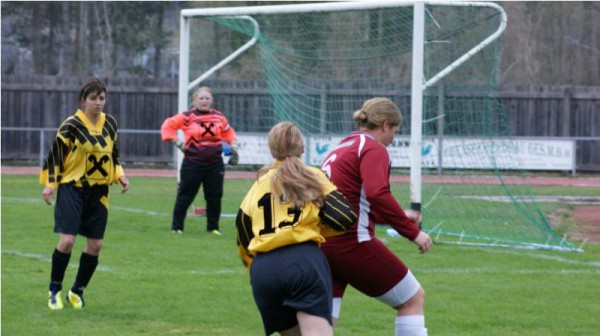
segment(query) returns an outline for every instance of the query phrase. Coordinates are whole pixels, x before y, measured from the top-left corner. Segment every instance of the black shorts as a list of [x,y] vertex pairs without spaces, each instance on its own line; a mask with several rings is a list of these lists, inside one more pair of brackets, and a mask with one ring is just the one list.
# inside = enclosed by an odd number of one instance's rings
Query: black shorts
[[60,184],[57,190],[56,202],[54,212],[54,217],[55,221],[54,232],[59,233],[73,235],[79,234],[92,239],[103,239],[107,222],[108,212],[108,186],[104,185],[80,188],[65,184]]
[[266,334],[270,335],[275,332],[286,330],[298,325],[296,314],[300,311],[327,319],[331,325],[332,303],[332,281],[328,263],[323,253],[316,243],[311,242],[286,246],[266,253],[258,253],[252,262],[250,272],[253,295],[261,315]]

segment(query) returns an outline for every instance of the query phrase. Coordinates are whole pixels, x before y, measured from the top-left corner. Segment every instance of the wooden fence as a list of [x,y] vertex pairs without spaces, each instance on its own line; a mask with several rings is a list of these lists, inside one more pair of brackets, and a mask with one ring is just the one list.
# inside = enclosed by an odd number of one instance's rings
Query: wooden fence
[[[503,117],[497,121],[508,136],[547,137],[571,138],[576,140],[576,170],[600,172],[600,87],[558,86],[504,86],[497,91],[493,101],[501,107]],[[37,76],[3,76],[1,91],[2,137],[2,160],[38,160],[41,147],[46,152],[60,123],[77,109],[78,93],[81,86],[89,78]],[[177,112],[177,81],[170,79],[111,78],[103,80],[109,90],[105,110],[116,118],[122,131],[119,142],[123,159],[129,162],[158,163],[172,163],[172,146],[161,142],[158,131],[163,120]],[[231,124],[240,132],[267,132],[277,118],[272,109],[273,102],[266,83],[257,81],[211,81],[206,84],[212,87],[215,99],[214,106],[225,112]],[[334,102],[342,113],[326,117],[329,121],[336,120],[341,122],[326,124],[316,116],[315,127],[324,133],[344,133],[352,129],[352,123],[347,121],[350,113],[359,107],[355,103],[370,97],[380,95],[392,97],[403,111],[410,105],[410,86],[374,87],[367,83],[327,83],[320,86],[318,90],[303,92],[321,102],[323,110],[330,108]],[[474,88],[448,87],[441,86],[427,92],[432,103],[450,106],[453,102],[480,96],[485,99],[489,93]],[[405,121],[401,132],[408,133],[410,122]],[[433,130],[425,130],[425,134],[436,134],[435,124]]]

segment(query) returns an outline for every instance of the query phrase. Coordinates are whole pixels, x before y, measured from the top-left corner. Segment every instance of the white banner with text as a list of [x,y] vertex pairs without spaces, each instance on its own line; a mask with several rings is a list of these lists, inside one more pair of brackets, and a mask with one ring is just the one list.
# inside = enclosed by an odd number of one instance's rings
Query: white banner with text
[[[555,170],[563,171],[575,169],[575,141],[571,140],[523,138],[519,139],[493,138],[446,138],[441,141],[434,139],[423,139],[421,152],[423,168],[436,168],[441,163],[442,168],[457,169],[470,169]],[[266,134],[238,134],[240,164],[264,165],[273,161],[267,145]],[[344,136],[312,136],[306,138],[305,153],[301,158],[308,164],[314,166],[320,166],[329,152],[337,146]],[[392,166],[398,168],[410,168],[410,139],[406,137],[398,137],[387,147],[392,159]]]

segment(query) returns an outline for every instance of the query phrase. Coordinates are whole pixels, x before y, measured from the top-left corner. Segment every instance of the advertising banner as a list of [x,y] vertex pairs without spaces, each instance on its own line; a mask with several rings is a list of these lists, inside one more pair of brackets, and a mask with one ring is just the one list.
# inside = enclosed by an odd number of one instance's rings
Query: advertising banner
[[[459,169],[493,169],[556,170],[562,171],[574,169],[574,154],[575,146],[573,140],[537,139],[472,138],[446,138],[441,141],[434,139],[424,139],[421,147],[422,167],[427,168],[437,168],[441,161],[442,168]],[[253,164],[262,165],[272,162],[272,157],[268,148],[266,134],[239,134],[240,164]],[[320,166],[329,152],[333,150],[345,136],[312,136],[306,138],[305,153],[301,158],[308,164],[314,166]],[[398,168],[410,168],[410,137],[396,137],[392,143],[387,147],[392,159],[392,166]]]

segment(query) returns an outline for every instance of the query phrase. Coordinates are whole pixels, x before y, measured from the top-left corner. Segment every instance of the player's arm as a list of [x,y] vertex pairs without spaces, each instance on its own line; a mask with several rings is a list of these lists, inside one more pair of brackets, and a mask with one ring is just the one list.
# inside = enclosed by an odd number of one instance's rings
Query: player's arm
[[231,165],[237,165],[239,162],[238,144],[237,139],[237,135],[235,131],[228,122],[226,118],[222,115],[223,128],[221,134],[222,140],[226,141],[230,145],[231,153],[229,154],[230,158],[227,162]]
[[333,190],[324,197],[324,204],[320,210],[319,215],[322,224],[335,231],[339,232],[343,232],[353,225],[357,218],[357,216],[351,205],[345,197],[337,190]]
[[323,204],[320,208],[319,214],[321,229],[321,234],[325,237],[329,237],[338,235],[342,233],[352,226],[356,220],[357,216],[354,210],[348,200],[337,189],[322,170],[312,167],[311,169],[316,178],[320,180],[323,187],[324,196],[324,200]]
[[112,158],[112,162],[114,166],[114,170],[113,183],[119,183],[123,184],[124,181],[127,181],[123,167],[120,162],[120,155],[118,143],[118,131],[117,133],[118,128],[116,120],[115,121],[111,116],[110,120],[111,124],[114,129],[114,136],[112,152],[111,154]]
[[237,246],[238,252],[243,263],[245,267],[249,270],[251,264],[253,259],[253,256],[248,249],[250,242],[254,236],[252,229],[252,220],[250,216],[245,213],[242,209],[239,209],[236,219],[237,237]]
[[39,183],[54,190],[56,189],[64,172],[64,161],[72,146],[71,124],[68,119],[62,124],[57,133],[52,146],[44,162],[39,178]]
[[227,119],[223,116],[221,116],[223,125],[222,129],[221,134],[222,139],[226,141],[227,143],[232,144],[237,143],[237,134],[232,126],[228,123]]
[[166,142],[171,142],[169,141],[177,140],[178,138],[177,130],[182,128],[185,119],[185,115],[183,113],[179,113],[175,115],[168,118],[162,123],[161,128],[161,139]]
[[[384,148],[370,148],[364,152],[361,162],[361,175],[366,196],[371,206],[372,211],[370,213],[376,223],[387,224],[391,226],[401,235],[412,241],[416,239],[420,232],[420,230],[415,222],[408,218],[406,214],[391,192],[389,183],[390,163],[388,154]],[[385,161],[382,157],[388,158]]]
[[43,164],[43,166],[39,176],[39,183],[45,186],[41,194],[45,202],[50,205],[56,189],[64,172],[64,160],[69,152],[71,147],[69,122],[65,121],[58,130],[56,137],[50,150]]

